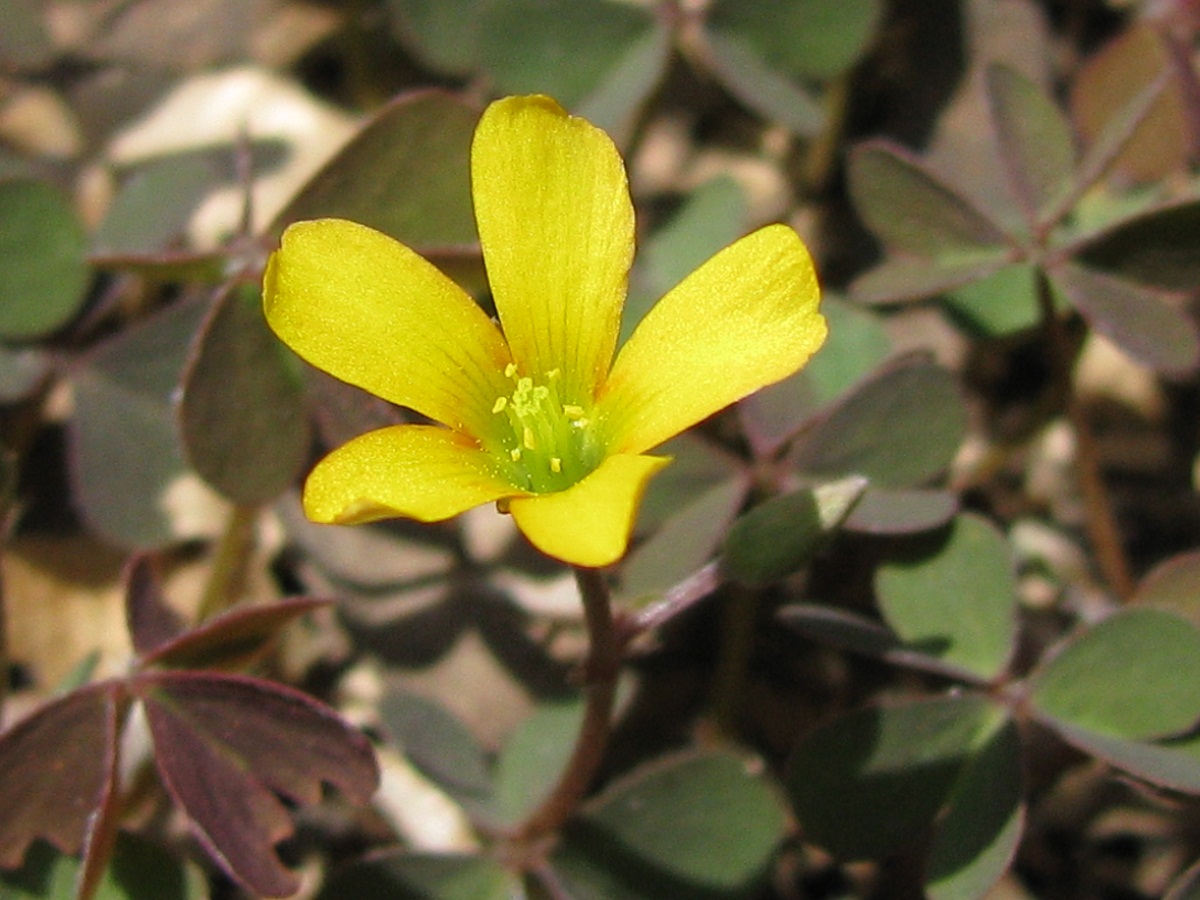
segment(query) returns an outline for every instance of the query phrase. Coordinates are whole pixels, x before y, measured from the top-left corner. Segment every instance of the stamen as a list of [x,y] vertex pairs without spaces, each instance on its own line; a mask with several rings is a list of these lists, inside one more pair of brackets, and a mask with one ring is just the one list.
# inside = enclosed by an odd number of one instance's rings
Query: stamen
[[522,454],[520,448],[515,448],[510,451],[510,457],[513,462],[518,462],[520,459]]
[[562,472],[562,460],[557,457],[551,457],[549,461],[551,471],[557,474]]
[[511,362],[505,366],[504,374],[506,378],[512,378],[516,373],[518,368],[516,364]]
[[497,414],[505,410],[508,404],[508,398],[503,396],[497,398],[492,408],[492,413]]
[[524,426],[522,441],[524,447],[531,451],[536,449],[536,444],[533,429],[529,426]]
[[583,408],[577,405],[569,405],[569,404],[562,407],[564,415],[571,420],[578,420],[583,419],[585,412]]

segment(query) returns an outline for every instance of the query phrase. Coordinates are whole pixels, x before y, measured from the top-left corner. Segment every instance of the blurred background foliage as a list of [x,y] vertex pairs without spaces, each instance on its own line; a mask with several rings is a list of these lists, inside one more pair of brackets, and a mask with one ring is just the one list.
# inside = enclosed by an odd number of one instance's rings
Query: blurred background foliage
[[[0,898],[192,898],[281,894],[333,898],[974,898],[1200,897],[1200,546],[1197,289],[1200,284],[1200,109],[1194,1],[1160,0],[0,0],[0,468],[5,696],[0,755]],[[421,251],[487,304],[466,173],[470,134],[490,98],[544,92],[610,131],[627,158],[640,238],[622,337],[666,290],[715,251],[763,222],[787,221],[807,239],[822,275],[831,338],[807,368],[668,444],[676,462],[652,483],[631,555],[608,575],[631,634],[617,728],[593,793],[549,848],[519,847],[504,836],[536,807],[565,763],[581,719],[577,667],[586,646],[572,575],[534,553],[491,508],[439,526],[314,527],[299,514],[298,483],[322,449],[409,415],[302,365],[265,329],[257,282],[281,229],[297,219],[339,215],[377,227]],[[295,827],[226,806],[204,810],[188,785],[183,718],[237,762],[254,804],[288,796]],[[324,703],[369,734],[383,777],[370,804],[317,792],[323,779],[359,801],[371,782],[357,742]],[[231,745],[200,704],[255,727],[275,753]],[[117,782],[117,726],[135,697],[153,720],[128,719]]]

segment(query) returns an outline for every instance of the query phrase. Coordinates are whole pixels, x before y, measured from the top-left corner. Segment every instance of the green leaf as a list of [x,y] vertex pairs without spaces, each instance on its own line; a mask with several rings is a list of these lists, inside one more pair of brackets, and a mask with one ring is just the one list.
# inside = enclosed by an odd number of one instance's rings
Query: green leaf
[[1064,250],[1079,262],[1090,267],[1140,284],[1172,290],[1191,291],[1200,283],[1200,200],[1190,199],[1156,207],[1130,217],[1103,230],[1098,234],[1086,237]]
[[606,790],[568,827],[550,862],[571,897],[581,900],[652,900],[668,897],[718,897],[741,896],[760,879],[784,831],[785,820],[777,792],[759,776],[745,759],[727,752],[686,754],[646,766]]
[[841,74],[854,65],[865,51],[881,20],[882,4],[876,0],[805,0],[801,2],[781,3],[776,0],[715,0],[708,11],[705,24],[712,35],[739,39],[770,67],[795,78],[810,80],[829,80]]
[[206,481],[237,504],[263,504],[275,498],[292,484],[308,460],[311,436],[299,363],[268,328],[263,317],[260,290],[256,285],[230,285],[219,295],[201,327],[183,379],[183,393],[179,411],[182,437],[190,462]]
[[[179,856],[137,836],[121,833],[117,838],[111,861],[94,896],[94,900],[190,900],[201,895],[194,885],[189,884]],[[11,872],[0,872],[0,900],[73,900],[76,896],[76,881],[80,865],[78,858],[60,854],[47,844],[39,843],[32,848],[21,868]]]
[[997,249],[995,253],[983,254],[964,262],[952,262],[901,257],[890,258],[859,276],[850,284],[849,295],[855,302],[876,305],[899,304],[932,297],[955,290],[988,278],[1006,265],[1011,256],[1007,250]]
[[1200,794],[1200,736],[1192,735],[1184,738],[1152,742],[1131,740],[1105,735],[1088,729],[1073,726],[1061,721],[1051,723],[1057,733],[1071,745],[1115,767],[1155,785],[1192,794]]
[[930,900],[974,900],[984,896],[1009,868],[1021,837],[1024,815],[1022,803],[1021,748],[1015,725],[1006,721],[990,738],[966,767],[955,789],[948,808],[938,823],[927,867],[927,890]]
[[1001,713],[980,697],[966,696],[921,700],[900,705],[867,707],[837,718],[813,730],[802,741],[788,764],[787,785],[805,836],[845,860],[878,858],[919,841],[951,798],[960,777],[997,726]]
[[376,228],[417,249],[469,247],[477,243],[469,181],[469,149],[479,111],[439,90],[405,94],[383,108],[345,148],[326,164],[277,217],[271,231],[277,231],[294,221],[327,217],[346,218]]
[[1200,549],[1172,556],[1150,571],[1139,585],[1134,598],[1136,604],[1170,611],[1189,619],[1193,624],[1200,625]]
[[953,315],[970,329],[986,337],[1000,337],[1033,328],[1041,321],[1041,314],[1035,289],[1035,269],[1030,263],[1016,263],[997,269],[984,278],[951,290],[943,299]]
[[1200,631],[1187,620],[1156,609],[1127,609],[1108,618],[1074,638],[1031,677],[1030,700],[1035,711],[1053,725],[1057,723],[1111,737],[1140,740],[1182,733],[1200,720],[1200,679],[1180,677],[1180,673],[1200,672]]
[[658,27],[652,12],[632,5],[601,0],[506,0],[492,5],[482,12],[481,52],[482,64],[494,80],[496,89],[503,93],[547,92],[568,108],[575,108],[590,98],[620,68],[641,41]]
[[1200,359],[1200,339],[1193,319],[1175,298],[1120,278],[1073,265],[1062,265],[1052,269],[1051,276],[1055,285],[1096,331],[1106,336],[1138,361],[1155,370],[1166,372],[1184,372],[1193,368]]
[[631,289],[623,311],[621,337],[622,344],[655,302],[713,255],[743,234],[747,201],[739,184],[731,178],[722,176],[707,182],[688,195],[685,202],[663,226],[654,231],[640,247],[631,277]]
[[970,514],[959,515],[947,534],[932,549],[927,541],[911,548],[906,555],[886,562],[877,570],[875,585],[879,606],[886,621],[909,649],[921,651],[953,666],[961,667],[986,681],[998,677],[1012,654],[1016,629],[1016,582],[1012,558],[1005,537],[983,518]]
[[490,805],[492,794],[491,778],[484,750],[466,726],[440,704],[414,693],[393,690],[386,693],[380,701],[379,710],[382,723],[392,737],[397,740],[406,758],[436,784],[469,809],[479,811]]
[[334,872],[326,882],[317,896],[318,900],[441,900],[521,900],[525,895],[515,876],[507,871],[500,861],[486,857],[467,854],[438,854],[401,851],[390,853],[352,864]]
[[858,476],[851,476],[838,481],[775,496],[757,506],[737,520],[726,539],[721,561],[724,573],[731,578],[748,585],[767,585],[807,564],[844,520],[867,486],[866,480]]
[[730,524],[741,507],[749,488],[749,477],[738,472],[734,477],[716,485],[682,508],[629,556],[622,568],[620,595],[629,607],[634,608],[654,599],[702,566],[725,538]]
[[940,527],[950,521],[959,510],[958,495],[949,491],[926,489],[892,489],[870,486],[843,524],[844,530],[869,535],[910,535]]
[[456,75],[469,75],[479,64],[479,49],[482,36],[481,14],[494,0],[388,0],[387,6],[392,18],[392,31],[400,41],[413,50],[423,62],[435,69]]
[[154,548],[187,535],[187,523],[175,518],[177,501],[171,501],[170,490],[189,474],[178,443],[173,401],[188,347],[200,323],[205,306],[191,301],[173,305],[99,345],[74,373],[75,411],[69,426],[72,457],[71,474],[76,497],[86,518],[100,534],[119,544],[132,547]]
[[141,254],[161,250],[181,235],[197,205],[219,180],[212,158],[204,154],[184,153],[148,162],[132,172],[122,183],[93,239],[93,252],[103,254]]
[[808,429],[797,441],[794,459],[797,468],[808,477],[827,479],[854,474],[866,476],[874,487],[913,487],[941,472],[951,461],[966,431],[966,410],[955,378],[950,372],[919,357],[900,361],[862,383],[823,419]]
[[582,700],[547,704],[539,707],[521,723],[505,745],[497,761],[494,776],[495,793],[494,812],[499,825],[514,825],[523,821],[546,796],[559,778],[571,754],[584,709]]
[[779,124],[802,137],[815,137],[825,128],[826,117],[823,107],[807,90],[765,63],[746,39],[735,34],[709,31],[706,36],[707,53],[705,61],[735,97],[768,121]]
[[1004,65],[992,65],[987,68],[985,82],[991,115],[998,139],[998,148],[1011,182],[1030,222],[1037,221],[1040,214],[1052,206],[1070,185],[1075,161],[1075,148],[1069,124],[1060,110],[1039,85],[1020,72]]
[[851,150],[848,165],[848,186],[855,208],[868,227],[889,247],[910,252],[922,257],[943,259],[955,264],[971,261],[981,252],[994,255],[1007,243],[1004,232],[965,198],[914,156],[896,145],[883,141],[870,141]]
[[90,276],[86,260],[87,240],[82,226],[67,199],[55,188],[43,182],[29,179],[0,181],[0,298],[0,339],[28,339],[54,331],[74,316],[84,299]]

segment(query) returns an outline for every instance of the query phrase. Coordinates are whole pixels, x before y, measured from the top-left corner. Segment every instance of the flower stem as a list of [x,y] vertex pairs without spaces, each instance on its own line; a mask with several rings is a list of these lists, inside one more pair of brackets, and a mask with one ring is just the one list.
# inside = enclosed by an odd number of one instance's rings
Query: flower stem
[[198,621],[202,622],[230,607],[235,601],[242,587],[248,560],[254,548],[254,529],[259,511],[257,506],[236,505],[231,509],[226,526],[217,543],[208,582],[200,603]]
[[1037,290],[1043,325],[1050,347],[1052,371],[1061,388],[1065,409],[1075,437],[1078,478],[1085,509],[1085,526],[1101,573],[1111,589],[1121,600],[1127,600],[1133,593],[1134,583],[1123,547],[1109,493],[1104,482],[1096,440],[1085,412],[1076,395],[1072,378],[1071,355],[1062,322],[1054,308],[1049,282],[1044,272],[1038,271]]
[[602,761],[610,733],[619,671],[624,655],[625,641],[618,633],[612,613],[610,591],[602,574],[596,569],[576,568],[575,573],[582,597],[589,650],[584,666],[584,687],[586,702],[583,720],[571,755],[558,782],[541,804],[517,830],[518,839],[528,842],[551,835],[558,830],[578,807],[588,790]]

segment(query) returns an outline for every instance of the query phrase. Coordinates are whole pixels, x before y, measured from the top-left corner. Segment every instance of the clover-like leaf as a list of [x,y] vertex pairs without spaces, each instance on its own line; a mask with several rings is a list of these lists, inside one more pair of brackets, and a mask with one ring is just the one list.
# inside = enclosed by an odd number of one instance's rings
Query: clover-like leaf
[[197,839],[223,868],[254,892],[277,898],[297,891],[300,878],[283,866],[272,847],[293,831],[289,813],[276,794],[296,803],[315,804],[321,797],[321,782],[331,783],[355,802],[365,802],[378,786],[379,772],[369,742],[331,709],[299,691],[255,678],[192,672],[155,672],[137,674],[130,682],[130,691],[142,700],[154,746],[155,760],[165,787],[190,820]]
[[69,855],[80,849],[91,818],[101,809],[111,788],[109,781],[118,744],[118,685],[103,681],[51,701],[0,735],[0,836],[0,868],[12,868],[19,865],[32,840],[42,838]]
[[84,299],[89,276],[86,260],[86,238],[83,227],[66,198],[52,185],[36,180],[22,178],[0,181],[0,298],[0,338],[27,339],[52,331],[65,323],[78,309]]
[[1077,635],[1031,676],[1031,706],[1048,724],[1128,740],[1141,740],[1178,734],[1192,727],[1200,718],[1200,680],[1179,674],[1200,671],[1200,630],[1186,620],[1165,611],[1147,608],[1128,608]]
[[867,487],[867,480],[859,476],[850,476],[840,480],[775,496],[755,507],[735,522],[726,539],[722,556],[722,569],[731,578],[748,585],[764,585],[776,580],[808,563],[846,518]]
[[308,458],[311,436],[299,362],[266,326],[258,286],[229,285],[220,292],[197,335],[183,378],[183,392],[179,412],[184,447],[196,471],[225,496],[242,505],[262,504],[275,498],[295,480]]
[[1003,723],[1000,712],[981,697],[966,696],[923,700],[892,706],[871,706],[836,718],[808,734],[790,759],[787,785],[806,836],[843,859],[879,858],[918,840],[934,822],[988,737]]
[[873,485],[892,488],[917,486],[948,466],[966,431],[966,410],[953,374],[921,357],[912,357],[885,367],[862,383],[823,418],[807,429],[797,442],[794,457],[796,468],[812,478],[834,478],[854,474],[866,476]]
[[1200,358],[1200,338],[1194,321],[1175,298],[1122,278],[1072,265],[1063,265],[1053,268],[1052,277],[1055,285],[1096,331],[1106,336],[1139,362],[1159,371],[1179,373],[1192,369]]
[[1001,156],[1016,194],[1030,222],[1036,222],[1040,214],[1054,203],[1070,185],[1075,161],[1075,150],[1070,126],[1058,107],[1034,81],[1015,69],[1001,65],[988,66],[985,82],[989,104]]
[[763,872],[783,833],[785,821],[777,791],[754,771],[755,766],[729,752],[685,753],[644,767],[596,797],[565,831],[549,862],[571,896],[615,900],[652,900],[664,897],[711,897],[744,896]]
[[1170,290],[1191,291],[1200,283],[1200,200],[1192,198],[1147,209],[1080,240],[1064,251],[1086,266],[1144,285]]
[[486,855],[457,853],[424,853],[405,850],[375,855],[345,867],[333,873],[317,895],[317,900],[473,900],[518,900],[526,896],[516,873],[510,871],[498,860]]
[[877,571],[875,584],[880,607],[884,617],[909,649],[931,655],[948,664],[962,668],[984,681],[1000,674],[1013,650],[1016,627],[1016,583],[1013,562],[1004,536],[981,517],[965,513],[956,520],[946,537],[931,548],[926,541],[903,556],[889,560]]
[[898,145],[883,141],[871,141],[855,147],[849,158],[848,187],[857,212],[885,245],[926,258],[950,258],[951,263],[965,262],[962,257],[981,253],[994,255],[1007,243],[1003,230],[924,163]]
[[180,536],[185,524],[173,519],[169,490],[189,473],[177,440],[173,401],[188,346],[201,320],[203,305],[185,300],[160,312],[99,345],[72,374],[76,407],[69,428],[72,485],[85,517],[100,534],[122,545],[154,548]]
[[280,231],[290,222],[325,217],[342,217],[376,228],[416,248],[467,248],[477,243],[470,195],[468,159],[470,143],[479,111],[440,90],[404,94],[380,110],[355,138],[333,157],[277,216],[271,231]]
[[1005,721],[975,753],[960,777],[944,814],[937,823],[928,865],[926,889],[931,900],[971,900],[984,896],[1009,868],[1021,838],[1024,821],[1023,792],[1019,738],[1014,723]]

